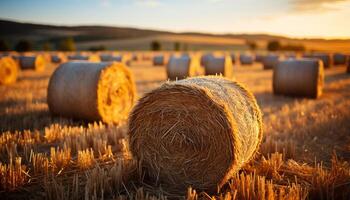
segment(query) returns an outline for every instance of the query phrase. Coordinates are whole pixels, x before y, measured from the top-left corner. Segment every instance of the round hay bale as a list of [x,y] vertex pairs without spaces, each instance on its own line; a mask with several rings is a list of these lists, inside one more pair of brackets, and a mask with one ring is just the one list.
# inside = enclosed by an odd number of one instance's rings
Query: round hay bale
[[163,84],[162,86],[145,95],[134,108],[129,118],[129,130],[131,153],[139,161],[140,165],[151,181],[164,185],[170,191],[185,191],[190,186],[199,190],[214,192],[221,187],[246,163],[250,161],[256,152],[262,139],[262,118],[260,110],[253,95],[238,83],[222,77],[214,76],[202,76]]
[[32,69],[30,70],[43,71],[45,68],[45,64],[46,66],[45,60],[41,55],[37,55],[35,56],[21,56],[17,59],[19,59],[19,64],[21,69],[25,70]]
[[271,54],[270,55],[264,56],[262,62],[264,71],[265,70],[274,69],[274,67],[278,64],[279,60],[279,55]]
[[0,85],[4,85],[9,84],[16,82],[18,74],[18,66],[17,64],[12,57],[9,56],[5,56],[0,58]]
[[100,60],[103,62],[113,62],[111,61],[117,62],[121,62],[125,63],[125,58],[123,61],[123,56],[121,55],[104,54],[103,54],[100,55]]
[[263,61],[264,55],[260,54],[255,54],[255,62],[260,62],[261,63]]
[[346,55],[339,53],[335,53],[333,56],[333,64],[336,65],[345,65],[346,63],[346,59],[347,59]]
[[232,63],[231,58],[230,56],[221,56],[219,57],[210,57],[207,61],[205,67],[205,75],[223,75],[223,76],[231,78],[232,77],[233,67]]
[[292,52],[288,53],[285,53],[285,58],[288,59],[296,59],[296,57],[297,57],[295,53],[290,53]]
[[290,60],[280,61],[273,71],[273,90],[275,94],[278,94],[290,96],[296,96],[312,98],[318,98],[322,93],[323,86],[324,82],[324,75],[323,64],[320,60],[316,59],[312,59]]
[[86,55],[77,54],[73,55],[69,55],[68,58],[69,60],[74,61],[83,61],[98,62],[100,61],[100,58],[98,56],[94,55]]
[[66,61],[66,59],[64,55],[60,53],[56,54],[51,55],[51,62],[54,63],[61,63]]
[[314,53],[312,54],[306,54],[302,57],[307,58],[313,58],[321,60],[323,63],[324,68],[330,68],[331,66],[331,56],[329,54],[323,53]]
[[199,72],[198,68],[200,67],[199,59],[195,58],[197,57],[183,56],[179,57],[173,56],[169,59],[169,61],[166,67],[168,79],[173,80],[179,80],[188,77],[190,77],[199,75]]
[[241,65],[252,65],[254,61],[253,57],[252,55],[244,54],[240,54],[239,60],[240,60]]
[[135,86],[131,73],[123,64],[114,62],[108,63],[107,62],[99,63],[78,61],[65,63],[58,67],[51,77],[49,82],[47,99],[50,111],[55,115],[93,121],[102,121],[106,123],[117,123],[126,119],[128,114],[132,107],[136,97]]
[[213,57],[213,54],[209,53],[206,54],[201,56],[200,62],[201,66],[205,67],[207,63],[208,60],[212,57]]
[[155,55],[153,58],[153,65],[156,66],[161,66],[165,65],[165,59],[164,55]]

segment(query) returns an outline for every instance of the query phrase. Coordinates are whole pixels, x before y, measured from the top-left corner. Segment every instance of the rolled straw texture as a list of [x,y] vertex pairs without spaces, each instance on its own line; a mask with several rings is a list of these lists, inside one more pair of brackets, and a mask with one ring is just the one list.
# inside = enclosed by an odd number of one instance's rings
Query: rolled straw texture
[[220,75],[220,74],[226,77],[230,78],[232,77],[233,69],[232,61],[230,56],[221,56],[219,57],[210,57],[207,61],[205,67],[205,75]]
[[313,98],[317,98],[321,96],[324,82],[324,73],[323,64],[320,60],[316,59],[308,59],[294,60],[288,59],[290,60],[281,61],[275,68],[273,74],[273,90],[275,94],[278,94],[290,96],[295,96]]
[[17,64],[12,57],[8,56],[3,56],[5,57],[0,57],[0,85],[4,85],[9,84],[16,82],[18,75],[18,66]]
[[21,69],[25,70],[29,69],[37,71],[42,71],[44,70],[46,65],[44,57],[40,55],[37,55],[33,56],[21,56],[17,59],[19,59],[19,64]]
[[226,78],[215,76],[203,76],[166,83],[141,98],[130,115],[129,124],[130,147],[133,155],[139,162],[142,168],[152,181],[162,184],[169,191],[186,191],[187,187],[191,186],[199,191],[203,190],[213,192],[222,187],[243,165],[251,160],[258,148],[262,138],[262,118],[260,110],[253,95],[241,85]]
[[50,111],[55,115],[92,121],[102,121],[108,123],[117,123],[126,119],[128,114],[132,107],[136,97],[135,86],[131,73],[122,63],[96,63],[90,62],[78,61],[65,63],[58,67],[50,79],[48,90],[48,95],[47,99]]
[[169,61],[166,68],[167,72],[167,75],[168,79],[173,80],[178,80],[183,79],[185,78],[199,75],[199,69],[200,65],[199,60],[198,58],[194,56],[190,57],[188,56],[184,56],[178,57],[172,56],[169,60]]

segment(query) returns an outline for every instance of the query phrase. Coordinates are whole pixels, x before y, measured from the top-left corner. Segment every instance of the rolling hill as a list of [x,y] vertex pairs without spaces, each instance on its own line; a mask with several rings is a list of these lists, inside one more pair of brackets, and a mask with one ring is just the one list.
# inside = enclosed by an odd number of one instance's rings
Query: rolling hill
[[101,45],[108,49],[129,50],[149,50],[149,45],[153,40],[157,40],[161,42],[163,49],[168,50],[172,50],[175,42],[180,43],[183,50],[247,50],[246,41],[255,41],[260,49],[264,49],[268,40],[278,40],[283,43],[288,44],[303,44],[308,50],[331,51],[337,51],[350,52],[350,40],[334,40],[312,39],[296,39],[279,36],[263,34],[229,34],[219,35],[191,32],[177,33],[166,31],[153,30],[123,27],[97,26],[60,26],[26,23],[4,20],[0,20],[0,39],[4,39],[13,45],[20,39],[25,39],[33,41],[38,47],[45,42],[49,42],[56,44],[64,38],[71,37],[76,41],[79,50],[84,50]]

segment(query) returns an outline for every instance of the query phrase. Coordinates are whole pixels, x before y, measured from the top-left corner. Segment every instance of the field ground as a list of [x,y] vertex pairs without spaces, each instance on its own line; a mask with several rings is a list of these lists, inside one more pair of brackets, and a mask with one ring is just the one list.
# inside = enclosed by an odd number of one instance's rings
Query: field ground
[[[116,198],[121,194],[125,197],[138,199],[147,198],[146,190],[160,199],[169,194],[160,189],[150,189],[150,185],[142,184],[134,173],[135,167],[128,151],[126,132],[126,125],[112,126],[97,123],[89,124],[79,121],[50,116],[46,102],[46,91],[49,78],[56,66],[50,64],[45,72],[22,71],[18,82],[9,86],[0,86],[0,133],[0,159],[4,171],[4,163],[9,163],[10,157],[14,160],[18,156],[22,156],[21,165],[12,164],[14,169],[19,169],[19,175],[5,187],[3,183],[5,179],[1,176],[0,194],[3,199],[27,198],[68,199]],[[324,93],[318,100],[277,96],[272,95],[272,71],[264,71],[259,63],[252,66],[234,66],[234,78],[248,87],[255,95],[263,113],[264,131],[264,138],[257,156],[222,191],[221,197],[231,197],[241,199],[350,199],[350,122],[350,75],[345,73],[345,66],[335,67],[326,70]],[[135,78],[139,97],[166,81],[165,67],[153,67],[149,61],[133,62],[130,68]],[[197,195],[207,199],[208,194],[190,191],[186,193],[189,199],[195,199]]]
[[[109,50],[149,50],[152,41],[160,41],[163,50],[174,50],[174,43],[178,41],[181,45],[180,48],[184,50],[184,43],[188,50],[236,50],[243,51],[250,50],[246,44],[246,39],[221,36],[210,36],[188,35],[163,34],[159,35],[138,38],[126,39],[117,39],[77,42],[78,49],[82,50],[86,50],[92,47],[101,46],[101,45],[105,47]],[[279,41],[283,44],[300,44],[304,45],[306,50],[311,51],[334,52],[341,52],[350,54],[350,41],[348,40],[341,41],[333,40],[308,40],[286,39],[280,39]],[[251,39],[256,42],[258,49],[265,50],[269,39]]]

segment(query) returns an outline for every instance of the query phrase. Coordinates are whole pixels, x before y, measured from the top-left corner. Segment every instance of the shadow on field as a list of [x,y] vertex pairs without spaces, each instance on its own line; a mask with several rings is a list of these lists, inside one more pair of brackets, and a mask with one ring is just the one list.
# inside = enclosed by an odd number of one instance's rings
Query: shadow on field
[[11,107],[15,107],[23,105],[28,101],[25,100],[3,100],[5,101],[0,101],[0,113],[4,112],[1,110]]
[[275,95],[271,92],[263,92],[261,93],[256,93],[254,94],[260,107],[264,108],[265,107],[271,107],[269,108],[276,109],[282,107],[282,106],[294,103],[298,98],[282,96],[280,95]]
[[29,130],[31,131],[38,130],[40,131],[45,129],[45,127],[49,127],[53,124],[60,124],[60,126],[80,126],[87,127],[90,122],[61,117],[57,116],[53,116],[48,110],[42,110],[40,111],[28,111],[24,113],[13,114],[7,115],[9,114],[0,114],[0,122],[1,120],[0,128],[0,132],[4,132],[9,131],[11,132]]
[[328,84],[339,81],[347,79],[350,79],[350,74],[346,74],[345,70],[344,73],[335,74],[331,75],[327,75],[325,78],[325,83]]
[[39,76],[23,76],[18,78],[18,81],[39,81],[48,80],[50,76],[48,75],[39,75],[41,76],[37,75]]

